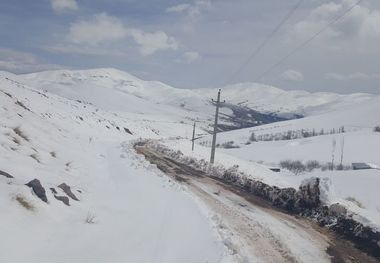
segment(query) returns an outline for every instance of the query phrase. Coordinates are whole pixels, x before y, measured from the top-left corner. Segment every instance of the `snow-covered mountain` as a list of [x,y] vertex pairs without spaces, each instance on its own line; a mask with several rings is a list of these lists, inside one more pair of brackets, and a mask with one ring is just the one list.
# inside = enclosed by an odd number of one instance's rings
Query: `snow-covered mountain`
[[[214,111],[214,106],[210,101],[217,95],[217,89],[203,89],[193,90],[173,88],[160,82],[152,81],[144,81],[125,72],[114,69],[96,69],[90,70],[72,71],[68,70],[50,71],[17,76],[31,86],[57,94],[67,98],[87,101],[105,109],[116,111],[125,111],[138,114],[142,112],[153,115],[157,112],[166,110],[168,115],[176,115],[177,118],[198,119],[207,127]],[[342,95],[331,93],[311,93],[304,91],[286,91],[269,86],[251,83],[244,83],[224,87],[222,93],[222,99],[226,101],[221,110],[221,123],[225,130],[236,128],[250,127],[282,120],[314,115],[331,112],[346,107],[353,107],[357,104],[374,101],[380,97],[367,94],[360,94]],[[173,106],[177,109],[173,111],[169,106]],[[147,102],[152,106],[146,107]]]
[[[141,80],[127,73],[113,69],[95,69],[78,71],[62,70],[21,75],[0,72],[0,208],[2,212],[0,222],[0,247],[9,253],[0,253],[0,262],[25,262],[25,254],[38,258],[40,262],[66,262],[73,258],[82,262],[154,262],[158,258],[163,262],[214,262],[230,256],[225,245],[232,242],[217,235],[206,211],[200,209],[196,202],[179,187],[134,152],[131,144],[140,138],[157,139],[171,148],[199,158],[207,159],[209,154],[207,143],[210,139],[201,128],[207,128],[212,121],[215,107],[209,101],[217,94],[217,89],[188,90],[174,88],[159,82]],[[298,187],[301,180],[313,176],[324,178],[326,203],[340,202],[370,225],[380,227],[380,218],[377,186],[380,182],[378,169],[367,173],[351,171],[306,174],[298,177],[284,173],[274,173],[268,168],[285,159],[317,160],[324,163],[331,159],[331,140],[335,138],[340,146],[341,133],[286,141],[257,142],[245,145],[253,132],[258,135],[282,133],[291,130],[330,130],[345,126],[345,162],[366,161],[380,165],[378,154],[380,133],[372,132],[374,125],[380,125],[380,97],[368,94],[341,95],[330,93],[310,93],[302,91],[284,91],[273,87],[246,83],[223,88],[221,97],[229,103],[222,108],[222,125],[239,127],[238,119],[247,124],[257,125],[258,117],[267,125],[219,133],[218,144],[233,141],[241,148],[217,150],[217,164],[228,167],[238,164],[243,171],[267,183],[281,187]],[[195,152],[191,152],[190,141],[193,120],[200,121],[196,134],[203,134]],[[36,179],[45,188],[41,199],[25,184],[34,185]],[[271,123],[285,117],[294,117],[301,114],[304,118]],[[23,254],[17,251],[22,246]],[[169,254],[165,247],[170,247]]]

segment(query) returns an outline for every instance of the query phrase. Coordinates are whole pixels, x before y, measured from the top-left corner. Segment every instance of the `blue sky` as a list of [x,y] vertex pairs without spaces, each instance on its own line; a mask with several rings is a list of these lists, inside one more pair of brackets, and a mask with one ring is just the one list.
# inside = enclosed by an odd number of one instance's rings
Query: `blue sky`
[[274,28],[299,1],[267,0],[183,0],[106,0],[1,0],[0,5],[0,70],[21,73],[63,68],[74,69],[106,67],[113,67],[127,71],[145,80],[159,80],[179,88],[219,87],[227,84],[256,81],[286,89],[302,89],[310,91],[330,91],[342,93],[361,92],[380,93],[379,83],[380,79],[380,3],[375,0],[364,0],[344,18],[327,30],[309,45],[290,57],[259,80],[258,76],[288,53],[354,4],[357,0],[305,0],[258,55],[237,74],[233,74]]

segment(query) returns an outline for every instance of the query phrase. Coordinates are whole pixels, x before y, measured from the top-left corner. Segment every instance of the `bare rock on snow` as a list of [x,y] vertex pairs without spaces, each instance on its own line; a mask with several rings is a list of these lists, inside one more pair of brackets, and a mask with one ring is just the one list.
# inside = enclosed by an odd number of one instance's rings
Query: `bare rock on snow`
[[319,187],[320,179],[318,178],[313,177],[306,180],[302,182],[297,192],[296,197],[295,206],[300,209],[312,209],[317,207],[321,204],[320,197],[320,191]]
[[71,187],[65,183],[63,183],[58,186],[58,187],[62,189],[66,194],[68,196],[74,200],[77,201],[79,201],[79,199],[75,196],[71,190]]
[[131,131],[127,128],[124,127],[124,130],[125,132],[131,134],[129,135],[133,135]]
[[332,217],[333,216],[337,217],[346,216],[347,212],[347,209],[343,206],[338,203],[334,203],[336,204],[332,204],[329,208],[329,213]]
[[2,175],[6,177],[7,178],[15,178],[13,176],[8,173],[4,172],[5,171],[0,170],[0,175]]
[[43,201],[47,203],[48,201],[45,190],[42,186],[39,180],[37,179],[35,179],[26,184],[26,186],[30,187],[37,196],[39,198]]
[[294,207],[295,201],[296,190],[293,188],[285,188],[281,189],[277,187],[273,187],[272,193],[271,196],[272,204],[275,206],[283,208],[289,211],[292,211]]
[[60,201],[64,203],[65,205],[70,206],[69,199],[67,196],[60,196],[54,195],[55,198]]

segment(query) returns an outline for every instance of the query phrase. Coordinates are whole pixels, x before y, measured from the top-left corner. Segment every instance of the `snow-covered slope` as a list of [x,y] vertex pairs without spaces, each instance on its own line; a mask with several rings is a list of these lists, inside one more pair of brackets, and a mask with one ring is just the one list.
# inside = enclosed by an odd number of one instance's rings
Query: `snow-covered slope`
[[[214,111],[214,107],[210,102],[211,98],[215,98],[218,89],[207,89],[191,90],[174,88],[159,82],[141,80],[125,72],[113,69],[94,69],[90,70],[71,71],[67,70],[51,71],[29,74],[19,76],[24,82],[33,86],[68,98],[88,101],[103,108],[118,111],[127,111],[131,113],[152,115],[156,112],[165,112],[170,118],[197,119],[206,126],[206,121],[210,120]],[[236,117],[240,113],[232,112],[231,105],[237,107],[247,114],[243,118],[255,120],[255,116],[246,109],[252,109],[264,113],[273,113],[280,116],[291,117],[295,115],[312,116],[317,114],[326,113],[365,102],[371,102],[379,98],[369,94],[362,94],[340,95],[332,93],[311,93],[304,91],[286,91],[269,86],[251,83],[243,83],[225,87],[222,92],[222,99],[226,101],[226,106],[221,109],[222,114]],[[147,102],[152,106],[146,107]],[[221,123],[229,121],[225,119]]]
[[[14,250],[22,246],[24,253],[48,263],[59,254],[57,262],[67,262],[72,257],[84,262],[215,262],[228,254],[219,236],[213,231],[205,211],[199,209],[191,198],[157,171],[134,153],[130,143],[139,138],[161,139],[170,147],[199,158],[208,158],[210,137],[206,135],[198,142],[206,145],[196,145],[196,152],[191,152],[190,139],[193,120],[199,120],[197,134],[205,133],[199,128],[206,128],[212,121],[214,107],[209,100],[216,95],[217,89],[187,90],[174,88],[159,82],[143,81],[127,73],[113,69],[96,69],[79,71],[59,70],[22,75],[0,72],[0,170],[15,177],[7,178],[0,172],[0,208],[2,212],[0,230],[0,247],[10,253],[0,253],[0,262],[24,262],[24,256]],[[371,132],[373,127],[380,124],[380,97],[367,94],[340,95],[331,93],[310,93],[302,91],[286,91],[258,84],[239,84],[223,88],[222,97],[232,105],[285,116],[300,114],[307,117],[300,119],[280,122],[218,134],[218,144],[233,140],[239,149],[217,149],[217,163],[230,167],[238,163],[242,170],[256,179],[282,187],[297,187],[303,179],[315,176],[323,177],[327,203],[340,202],[371,225],[380,226],[380,205],[376,185],[380,184],[379,171],[361,172],[350,171],[334,172],[316,172],[295,176],[286,172],[274,173],[268,167],[285,159],[316,160],[327,163],[331,157],[331,140],[337,140],[337,154],[343,135],[345,139],[344,165],[356,161],[370,162],[379,165],[379,134]],[[328,131],[345,126],[345,133],[319,136],[287,141],[254,142],[246,144],[252,132],[256,135],[283,133],[291,130]],[[25,184],[34,179],[38,179],[46,191],[48,204],[37,198]],[[57,198],[68,196],[59,186],[63,183],[68,184],[80,201],[69,198],[70,207]],[[224,107],[221,113],[233,116],[231,107]]]
[[345,95],[324,92],[312,93],[305,91],[296,91],[298,90],[288,91],[283,90],[274,87],[260,84],[250,83],[242,83],[239,84],[228,86],[223,89],[224,98],[234,103],[241,103],[259,111],[276,112],[281,114],[292,113],[308,116],[329,112],[349,105],[353,105],[365,101],[371,100],[375,95],[361,93]]
[[[160,174],[157,169],[148,164],[131,149],[130,142],[137,138],[159,138],[162,131],[167,136],[177,134],[182,124],[159,125],[149,121],[128,119],[88,103],[68,99],[24,85],[17,76],[0,72],[0,212],[0,262],[25,262],[28,258],[40,262],[201,262],[205,261],[213,262],[228,257],[223,244],[212,228],[206,212],[200,209],[188,194]],[[45,191],[37,191],[41,199],[25,184],[37,179]],[[142,112],[149,112],[149,108],[141,108]],[[165,111],[160,115],[165,118]]]
[[158,82],[145,82],[127,73],[113,69],[100,69],[96,70],[76,71],[50,71],[19,76],[26,83],[32,86],[70,99],[87,101],[103,109],[118,112],[128,112],[131,116],[135,115],[139,119],[144,118],[144,114],[150,118],[160,116],[170,116],[167,119],[183,118],[186,114],[183,110],[164,105],[159,104],[164,98],[172,96],[176,89],[170,87]]
[[[217,154],[220,163],[238,163],[248,174],[256,171],[255,167],[258,163],[271,167],[278,167],[281,161],[291,160],[304,162],[315,161],[326,167],[335,159],[335,164],[342,162],[343,166],[349,168],[352,163],[362,162],[371,164],[375,167],[380,167],[380,133],[373,130],[375,126],[380,126],[380,99],[376,95],[361,102],[354,100],[353,104],[341,105],[334,110],[330,107],[327,113],[317,114],[300,119],[274,123],[257,127],[219,133],[217,142],[220,146],[230,141],[231,149],[219,148]],[[310,173],[305,172],[297,176],[284,170],[280,173],[270,175],[258,179],[284,186],[298,186],[303,179],[315,176],[324,178],[327,195],[326,202],[343,204],[352,211],[363,217],[362,222],[380,228],[380,197],[376,185],[380,184],[380,170],[354,171],[322,171],[318,169]],[[199,140],[198,151],[206,153],[202,156],[207,158],[212,138],[209,134]],[[289,134],[295,134],[297,138],[287,138]],[[206,146],[206,150],[201,146]]]

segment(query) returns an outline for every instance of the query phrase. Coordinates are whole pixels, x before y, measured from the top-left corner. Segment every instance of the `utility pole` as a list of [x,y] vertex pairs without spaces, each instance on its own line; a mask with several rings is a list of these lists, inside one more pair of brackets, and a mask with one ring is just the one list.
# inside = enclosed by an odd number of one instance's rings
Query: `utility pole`
[[192,151],[194,151],[195,136],[195,130],[196,124],[195,120],[193,126],[192,141]]
[[213,164],[214,162],[215,156],[216,138],[217,133],[218,129],[218,118],[220,103],[220,99],[221,89],[219,89],[217,97],[216,105],[216,109],[214,125],[213,137],[212,144],[211,152],[210,163]]

